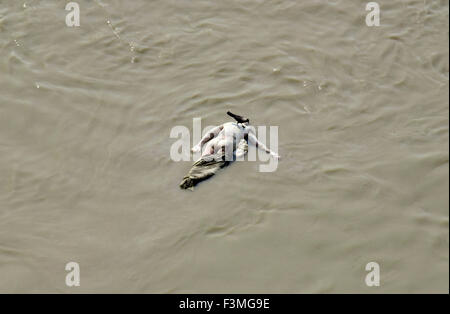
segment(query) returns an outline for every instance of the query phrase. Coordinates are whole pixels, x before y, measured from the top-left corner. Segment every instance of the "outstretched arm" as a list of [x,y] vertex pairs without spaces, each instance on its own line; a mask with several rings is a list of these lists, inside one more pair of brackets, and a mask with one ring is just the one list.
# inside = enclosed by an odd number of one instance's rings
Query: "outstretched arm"
[[278,160],[280,157],[278,154],[272,151],[259,141],[258,140],[254,134],[250,133],[248,135],[248,139],[249,143],[253,144],[258,148],[264,151],[269,154],[274,158]]
[[223,129],[223,124],[212,129],[207,133],[205,135],[200,141],[199,143],[192,148],[192,152],[196,153],[197,152],[201,151],[203,145],[218,135],[221,130]]

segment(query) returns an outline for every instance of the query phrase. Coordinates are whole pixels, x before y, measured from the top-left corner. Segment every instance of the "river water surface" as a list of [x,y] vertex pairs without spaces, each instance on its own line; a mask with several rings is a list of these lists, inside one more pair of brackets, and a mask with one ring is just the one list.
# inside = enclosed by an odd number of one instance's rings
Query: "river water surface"
[[[366,1],[356,0],[245,0],[77,1],[80,8],[80,27],[66,27],[66,1],[42,0],[0,0],[0,292],[64,292],[253,293],[449,292],[449,13],[447,0],[380,0],[380,26],[366,26]],[[278,126],[278,149],[281,159],[275,172],[258,172],[259,161],[235,163],[192,191],[179,190],[178,184],[193,162],[172,162],[169,152],[175,140],[168,137],[173,126],[182,125],[192,130],[193,118],[201,117],[204,126],[230,121],[227,110],[248,116],[254,125]],[[80,287],[67,287],[65,265],[71,261],[80,264]],[[380,287],[366,287],[366,263],[378,262],[381,276]]]

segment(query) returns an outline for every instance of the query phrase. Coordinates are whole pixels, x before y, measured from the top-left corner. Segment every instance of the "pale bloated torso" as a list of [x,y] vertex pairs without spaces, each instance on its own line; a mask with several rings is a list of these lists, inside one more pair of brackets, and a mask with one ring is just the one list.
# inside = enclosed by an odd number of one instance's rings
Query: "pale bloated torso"
[[217,153],[222,150],[223,151],[226,149],[231,152],[235,150],[235,146],[234,143],[239,143],[249,132],[250,128],[241,126],[243,125],[234,122],[231,122],[223,124],[223,128],[216,137],[208,141],[203,151],[202,156],[204,156]]

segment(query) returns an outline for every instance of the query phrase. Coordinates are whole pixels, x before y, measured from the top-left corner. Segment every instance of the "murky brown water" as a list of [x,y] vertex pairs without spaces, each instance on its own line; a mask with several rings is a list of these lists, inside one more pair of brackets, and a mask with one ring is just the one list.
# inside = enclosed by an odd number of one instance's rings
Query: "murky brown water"
[[[342,0],[326,1],[258,0],[132,1],[80,0],[81,26],[73,29],[65,26],[65,0],[0,0],[0,292],[296,292],[447,292],[449,288],[449,47],[448,1],[412,0],[378,2],[381,8],[381,27],[365,26],[365,1]],[[174,125],[192,126],[193,117],[202,117],[204,126],[230,121],[225,112],[229,109],[249,116],[256,125],[279,125],[279,152],[282,158],[275,173],[258,173],[258,162],[234,164],[192,192],[179,190],[178,184],[192,163],[171,161],[169,132]],[[80,263],[81,287],[65,286],[65,264],[71,260]],[[365,265],[374,260],[381,267],[381,287],[365,286]]]

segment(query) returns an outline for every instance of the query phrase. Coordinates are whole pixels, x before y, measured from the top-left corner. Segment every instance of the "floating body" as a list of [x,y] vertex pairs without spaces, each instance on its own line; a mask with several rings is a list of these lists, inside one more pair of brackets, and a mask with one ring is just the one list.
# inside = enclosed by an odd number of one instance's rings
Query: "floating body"
[[227,165],[236,158],[244,157],[248,150],[248,144],[254,145],[270,154],[274,158],[278,159],[280,157],[274,152],[273,152],[262,143],[258,141],[255,135],[251,132],[252,128],[249,127],[249,119],[243,118],[242,116],[236,115],[228,111],[227,114],[234,118],[238,122],[228,122],[216,127],[211,130],[201,139],[199,143],[192,148],[192,152],[196,153],[202,151],[201,158],[195,162],[189,173],[183,179],[180,186],[183,189],[193,188],[197,183],[206,179],[212,176],[219,170]]

